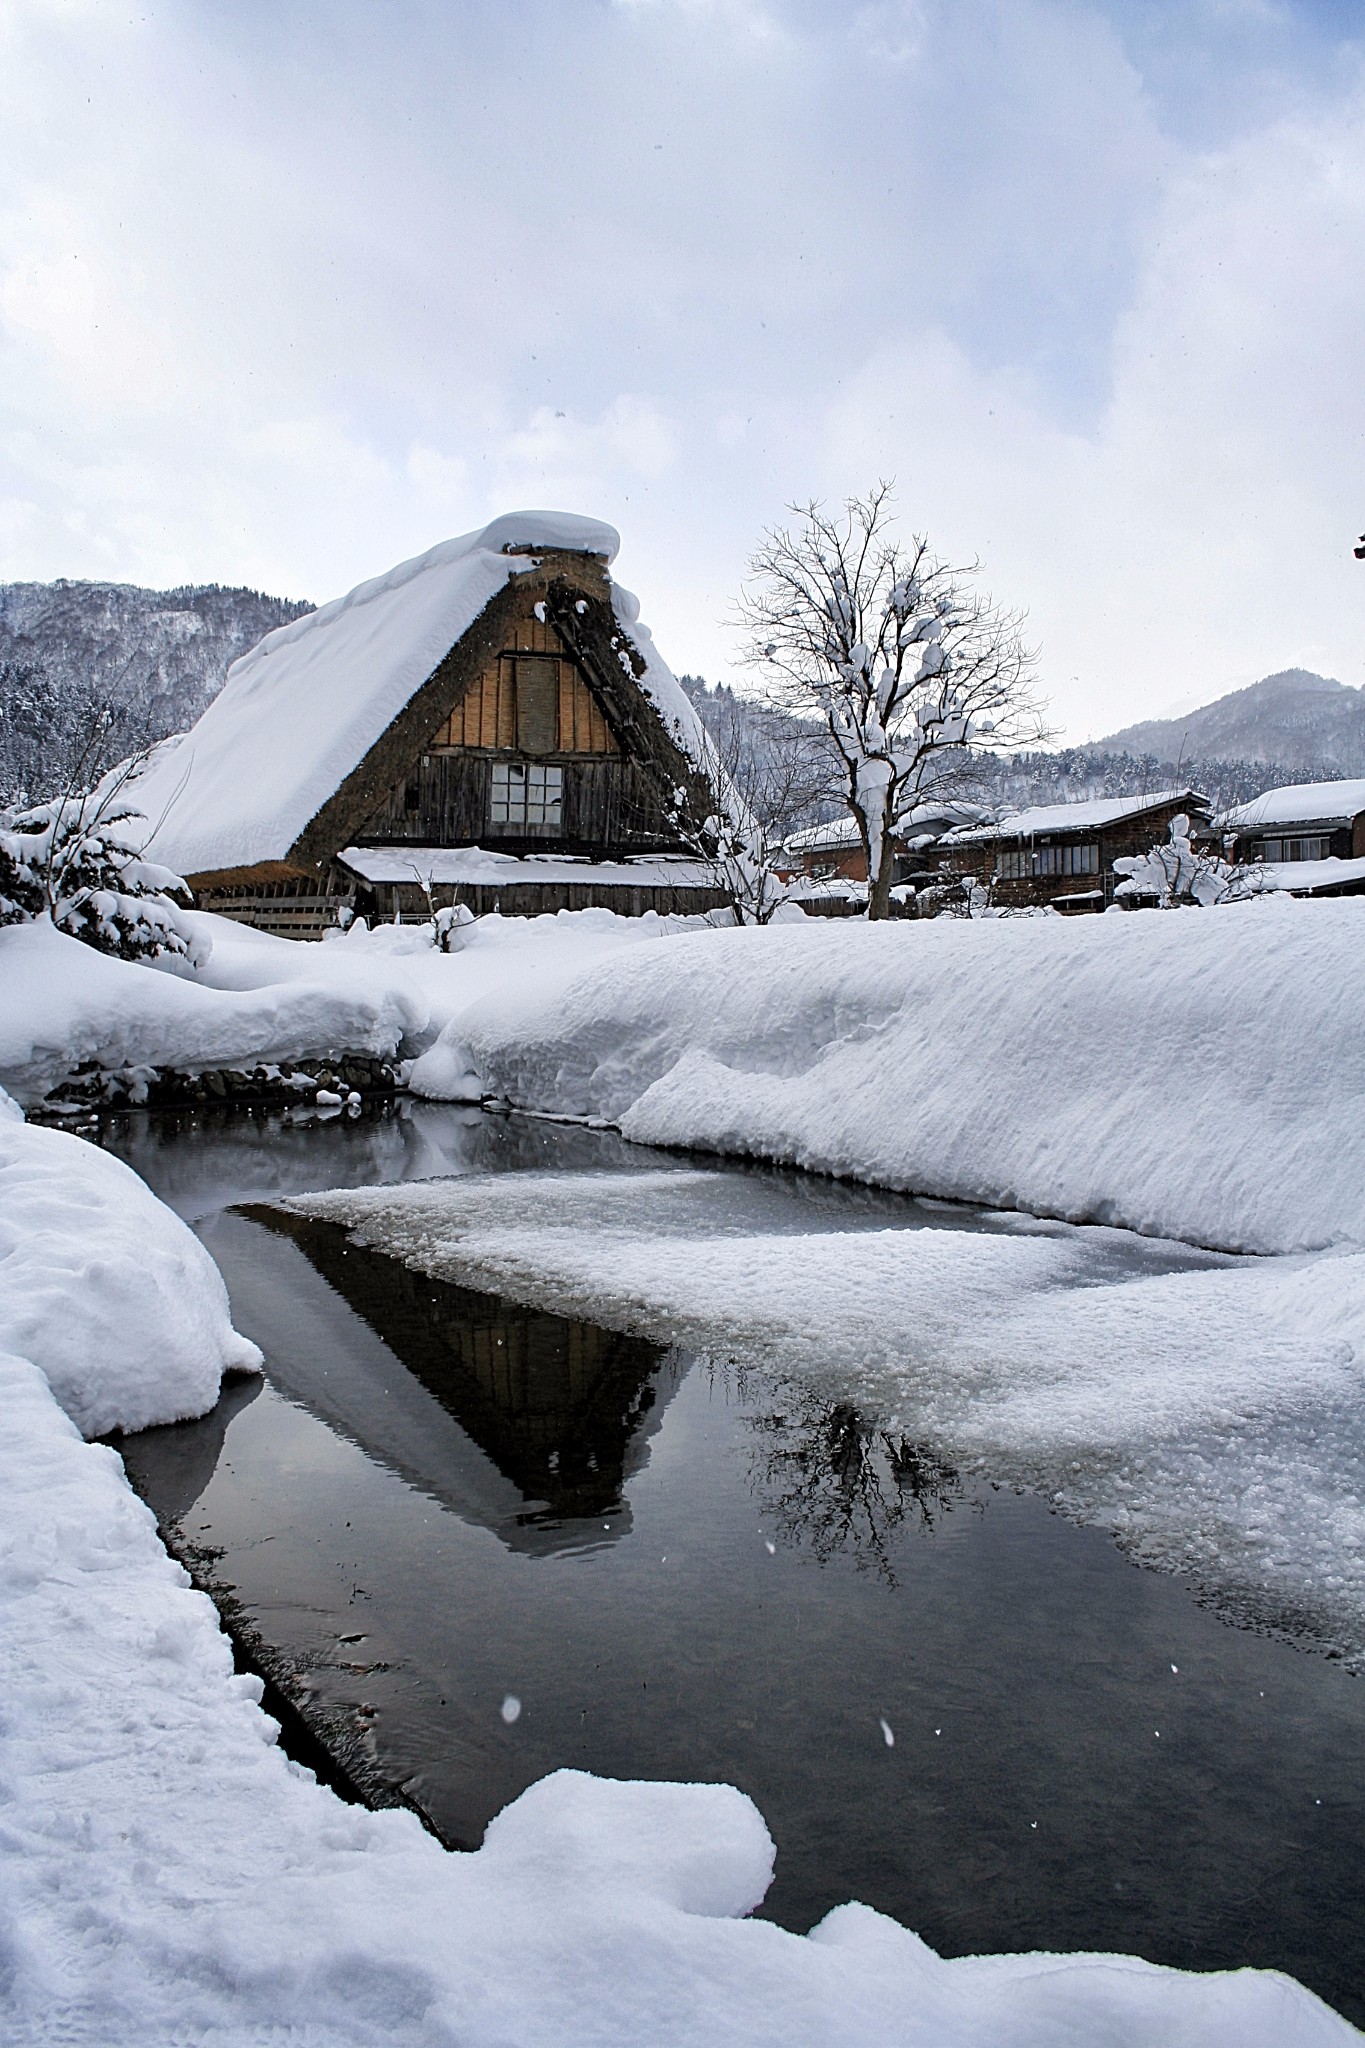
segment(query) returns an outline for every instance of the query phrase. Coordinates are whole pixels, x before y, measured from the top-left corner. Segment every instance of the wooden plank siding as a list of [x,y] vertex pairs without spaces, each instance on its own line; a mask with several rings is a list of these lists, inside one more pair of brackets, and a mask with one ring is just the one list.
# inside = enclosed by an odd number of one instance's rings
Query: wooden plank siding
[[[1006,833],[990,840],[946,846],[941,853],[941,866],[949,873],[972,877],[991,886],[994,903],[1005,909],[1053,905],[1070,914],[1098,911],[1113,903],[1119,878],[1112,869],[1115,859],[1145,854],[1168,839],[1171,820],[1184,811],[1199,823],[1202,816],[1186,796],[1126,818],[1085,828],[1057,829],[1026,839]],[[998,872],[1002,853],[1078,850],[1087,847],[1098,848],[1095,872],[1071,872],[1005,877]]]
[[[643,884],[636,886],[594,884],[589,867],[580,881],[554,880],[541,882],[517,880],[484,883],[434,884],[431,902],[439,909],[453,903],[464,904],[478,917],[496,912],[506,916],[538,916],[559,911],[604,908],[624,916],[639,916],[652,911],[662,915],[696,915],[724,907],[730,899],[722,888]],[[426,894],[415,880],[411,883],[356,883],[354,902],[358,913],[382,922],[423,923],[431,916]]]
[[[357,844],[413,843],[431,847],[495,843],[501,850],[564,850],[600,857],[676,848],[678,834],[661,807],[658,775],[628,756],[614,735],[605,710],[554,627],[532,615],[514,621],[505,647],[482,670],[406,772],[354,837]],[[562,794],[559,824],[493,823],[491,816],[491,766],[498,760],[535,760],[560,769]]]
[[[516,751],[540,757],[550,754],[611,754],[619,751],[603,711],[553,627],[532,618],[515,624],[512,645],[491,662],[430,740],[431,750],[466,749]],[[526,718],[518,715],[519,675],[523,698],[532,670],[543,670],[553,701],[554,736],[529,733]]]
[[677,836],[664,815],[652,779],[635,764],[621,759],[565,759],[562,763],[562,818],[560,826],[492,825],[489,820],[492,755],[473,752],[435,751],[420,757],[404,779],[356,837],[356,845],[408,843],[450,847],[494,843],[502,850],[515,851],[519,844],[533,851],[562,850],[598,856],[666,850],[676,847]]

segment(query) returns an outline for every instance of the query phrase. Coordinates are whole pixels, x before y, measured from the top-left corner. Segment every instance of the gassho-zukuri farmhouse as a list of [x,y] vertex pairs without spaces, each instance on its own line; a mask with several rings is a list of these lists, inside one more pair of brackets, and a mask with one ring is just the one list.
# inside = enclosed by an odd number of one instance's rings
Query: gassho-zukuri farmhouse
[[611,526],[569,514],[506,514],[478,532],[445,542],[270,635],[231,668],[222,691],[191,730],[158,747],[128,793],[151,822],[147,852],[185,877],[199,906],[283,935],[315,937],[347,909],[373,917],[427,917],[434,903],[519,914],[603,906],[627,914],[704,912],[728,900],[698,848],[703,824],[717,809],[718,766],[692,704],[656,651],[633,598],[609,574],[620,540]]

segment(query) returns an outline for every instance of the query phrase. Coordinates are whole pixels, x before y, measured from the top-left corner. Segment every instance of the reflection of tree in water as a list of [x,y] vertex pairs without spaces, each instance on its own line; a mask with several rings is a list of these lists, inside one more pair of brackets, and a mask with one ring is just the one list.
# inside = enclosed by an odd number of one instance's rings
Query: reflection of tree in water
[[859,1569],[875,1569],[894,1585],[894,1542],[909,1528],[930,1529],[963,1495],[963,1484],[956,1471],[924,1444],[911,1441],[895,1427],[869,1417],[849,1401],[822,1401],[790,1388],[794,1405],[747,1418],[756,1443],[751,1478],[773,1523],[791,1542],[808,1545],[822,1563],[839,1553],[851,1553]]

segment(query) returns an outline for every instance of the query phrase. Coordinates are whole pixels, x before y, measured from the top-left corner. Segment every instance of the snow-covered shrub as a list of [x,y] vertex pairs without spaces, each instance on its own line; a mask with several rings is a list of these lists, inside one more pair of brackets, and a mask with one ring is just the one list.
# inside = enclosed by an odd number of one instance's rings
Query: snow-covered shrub
[[169,869],[142,858],[148,820],[122,796],[129,769],[125,763],[90,790],[20,809],[0,808],[0,925],[24,922],[46,915],[59,930],[125,960],[176,955],[195,967],[206,956],[207,944],[179,913],[190,897],[184,880]]
[[451,953],[461,950],[464,942],[464,929],[475,922],[474,914],[466,904],[452,904],[435,911],[431,923],[434,945],[442,952]]
[[1115,897],[1129,908],[1144,902],[1163,909],[1192,906],[1204,907],[1239,900],[1261,893],[1265,885],[1258,869],[1233,865],[1215,856],[1198,851],[1191,845],[1189,816],[1181,812],[1171,821],[1168,844],[1154,847],[1144,855],[1115,859],[1113,870],[1123,878],[1115,888]]

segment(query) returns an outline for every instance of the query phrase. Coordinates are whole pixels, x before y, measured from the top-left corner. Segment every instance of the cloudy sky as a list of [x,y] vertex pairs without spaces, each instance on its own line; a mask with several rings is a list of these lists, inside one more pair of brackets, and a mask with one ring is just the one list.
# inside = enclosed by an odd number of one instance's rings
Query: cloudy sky
[[793,499],[836,498],[894,476],[904,521],[953,558],[980,557],[995,595],[1027,608],[1057,718],[1073,740],[1210,697],[1291,663],[1365,683],[1365,569],[1349,552],[1365,510],[1365,10],[1357,0],[479,0],[0,1],[0,577],[238,582],[319,600],[503,509],[550,504],[610,518],[624,534],[620,565],[674,668],[734,674],[727,612],[757,534]]

